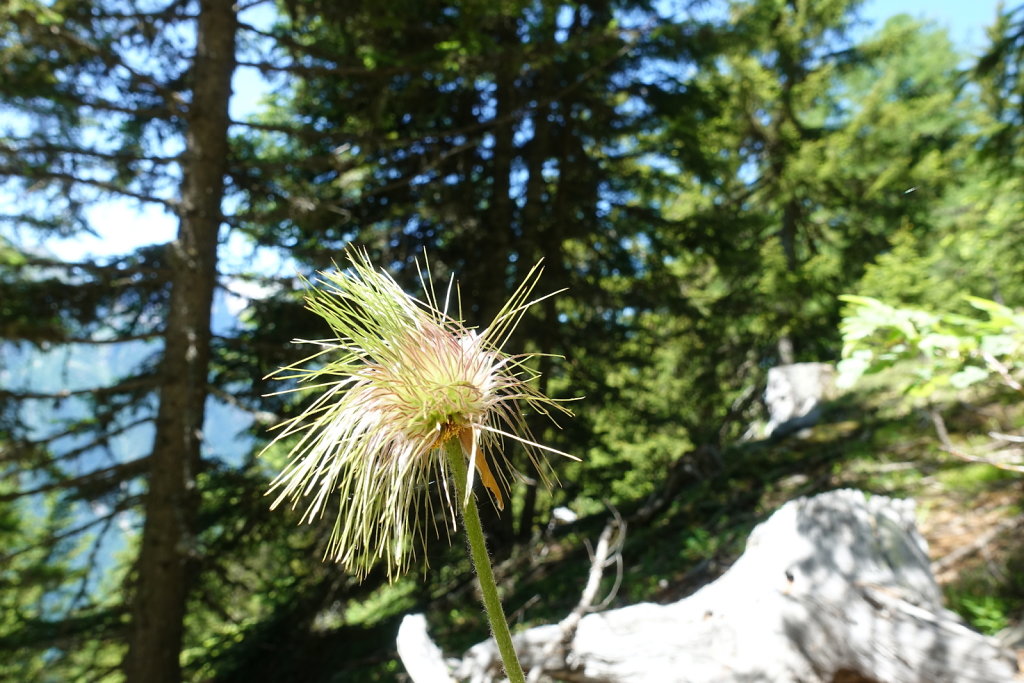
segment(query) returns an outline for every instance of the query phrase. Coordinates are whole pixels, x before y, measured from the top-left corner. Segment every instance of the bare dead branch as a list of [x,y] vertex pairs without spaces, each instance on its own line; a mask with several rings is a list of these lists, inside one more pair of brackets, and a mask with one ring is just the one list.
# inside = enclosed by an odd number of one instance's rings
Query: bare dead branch
[[261,410],[253,409],[238,400],[238,398],[218,387],[211,385],[207,387],[209,393],[225,403],[235,408],[252,416],[257,423],[263,425],[270,425],[275,424],[280,421],[280,417],[272,412]]
[[[1020,473],[1024,473],[1024,464],[1010,463],[982,457],[968,453],[957,447],[952,443],[944,421],[938,411],[933,409],[930,414],[934,426],[941,443],[940,449],[964,461],[989,465],[1004,470]],[[1002,449],[1005,453],[1010,449]],[[1011,453],[1020,452],[1015,449]]]
[[988,434],[993,440],[1017,443],[1024,443],[1024,436],[1020,435],[1005,434],[993,431],[990,431]]
[[1007,366],[990,353],[983,351],[982,356],[988,366],[997,372],[1002,378],[1005,384],[1019,392],[1024,392],[1024,387],[1011,375],[1010,370]]
[[932,572],[938,577],[961,560],[982,550],[988,546],[1002,533],[1024,524],[1024,514],[1003,520],[968,544],[957,548],[945,556],[931,564]]
[[[621,583],[623,568],[621,551],[624,543],[627,525],[615,508],[608,506],[614,517],[603,528],[596,549],[591,550],[588,542],[591,559],[591,564],[587,582],[577,605],[568,616],[558,623],[562,638],[549,643],[537,661],[541,663],[531,669],[527,679],[529,683],[538,683],[545,670],[543,664],[560,650],[567,653],[575,636],[579,623],[585,614],[606,607],[614,597]],[[614,563],[617,568],[616,580],[608,595],[598,606],[594,606],[605,568]]]

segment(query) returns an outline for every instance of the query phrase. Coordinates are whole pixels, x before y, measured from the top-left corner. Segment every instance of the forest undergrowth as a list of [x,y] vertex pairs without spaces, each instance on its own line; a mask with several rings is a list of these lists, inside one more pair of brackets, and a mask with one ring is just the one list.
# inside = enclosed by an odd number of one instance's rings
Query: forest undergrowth
[[[608,609],[646,601],[664,604],[682,599],[723,574],[741,554],[750,531],[788,500],[840,488],[856,488],[872,494],[916,500],[918,528],[927,541],[933,569],[949,607],[975,629],[990,635],[1024,621],[1024,551],[1018,541],[1024,521],[1024,477],[986,464],[966,461],[944,450],[930,415],[940,409],[951,442],[965,451],[987,447],[989,432],[1013,435],[1024,427],[1024,409],[986,396],[944,405],[909,407],[889,390],[869,390],[845,396],[826,406],[820,424],[802,433],[781,439],[753,440],[735,444],[712,458],[701,448],[677,461],[675,476],[668,476],[670,499],[657,502],[659,494],[549,530],[516,550],[498,568],[514,630],[559,621],[577,606],[590,568],[593,549],[604,525],[618,514],[627,523],[620,564],[606,568],[596,602]],[[456,656],[483,638],[487,626],[473,606],[469,576],[453,570],[450,582],[427,596],[416,589],[416,576],[379,591],[362,608],[348,612],[380,635],[382,620],[395,629],[405,611],[426,611],[434,637],[448,656]],[[384,642],[368,661],[383,680],[401,672],[392,643]],[[652,502],[661,507],[652,515]]]

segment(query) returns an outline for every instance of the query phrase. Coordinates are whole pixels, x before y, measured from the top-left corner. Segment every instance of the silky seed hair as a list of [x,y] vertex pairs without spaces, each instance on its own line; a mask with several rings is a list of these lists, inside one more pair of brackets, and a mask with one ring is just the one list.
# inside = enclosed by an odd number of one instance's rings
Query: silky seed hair
[[[326,320],[334,338],[294,341],[318,347],[315,353],[269,375],[296,385],[277,393],[320,392],[302,413],[277,425],[278,432],[268,448],[280,443],[290,446],[287,463],[270,484],[271,507],[305,505],[300,522],[315,523],[336,502],[337,513],[324,555],[360,577],[381,561],[392,579],[407,569],[417,549],[426,546],[428,528],[454,530],[458,502],[444,450],[454,440],[468,459],[466,497],[471,496],[477,475],[497,507],[502,509],[510,484],[507,473],[518,474],[502,453],[507,442],[521,444],[546,485],[552,472],[541,451],[577,458],[537,442],[531,435],[522,412],[524,406],[552,418],[556,412],[572,415],[562,401],[546,397],[532,387],[539,374],[527,364],[538,354],[510,355],[501,350],[530,306],[552,295],[530,298],[543,270],[537,263],[488,326],[479,332],[462,324],[458,284],[450,278],[442,304],[435,295],[426,259],[419,271],[425,300],[410,297],[387,272],[373,267],[365,250],[350,249],[346,253],[349,269],[320,272],[315,282],[307,283],[306,308]],[[459,318],[448,313],[454,295]]]

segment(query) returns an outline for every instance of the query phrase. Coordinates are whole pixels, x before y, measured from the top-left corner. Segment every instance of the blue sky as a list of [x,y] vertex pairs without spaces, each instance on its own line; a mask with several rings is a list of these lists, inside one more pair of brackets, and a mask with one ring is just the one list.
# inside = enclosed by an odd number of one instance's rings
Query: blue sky
[[908,14],[916,18],[933,20],[949,30],[953,42],[969,53],[978,54],[985,42],[984,28],[994,23],[998,0],[870,0],[863,5],[862,16],[880,26],[888,17],[898,14]]

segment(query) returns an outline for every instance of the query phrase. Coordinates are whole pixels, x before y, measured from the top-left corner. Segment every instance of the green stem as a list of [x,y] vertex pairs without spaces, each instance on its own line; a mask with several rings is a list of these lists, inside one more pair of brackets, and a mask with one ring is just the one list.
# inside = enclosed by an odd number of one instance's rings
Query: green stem
[[461,503],[466,500],[466,490],[467,468],[466,457],[457,439],[450,439],[447,443],[446,450],[451,471],[456,487],[458,504],[462,506],[463,518],[467,534],[472,560],[476,571],[486,613],[510,683],[525,683],[525,676],[515,652],[510,631],[501,605],[477,508],[475,496],[470,495],[464,507]]

